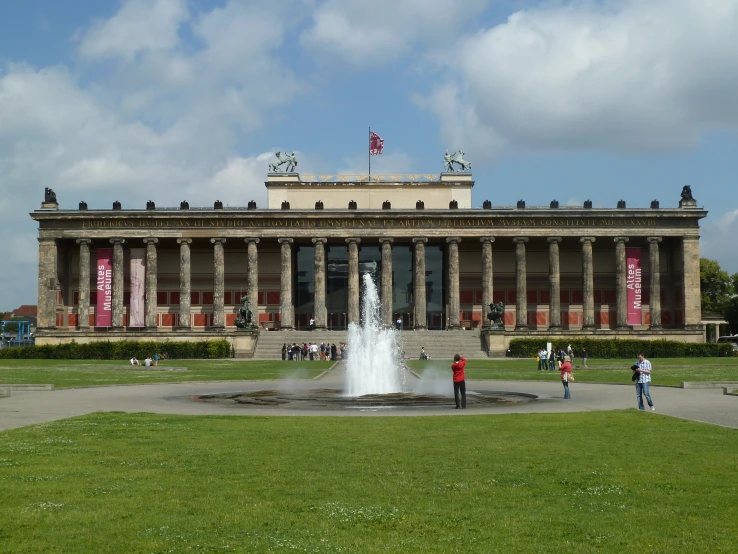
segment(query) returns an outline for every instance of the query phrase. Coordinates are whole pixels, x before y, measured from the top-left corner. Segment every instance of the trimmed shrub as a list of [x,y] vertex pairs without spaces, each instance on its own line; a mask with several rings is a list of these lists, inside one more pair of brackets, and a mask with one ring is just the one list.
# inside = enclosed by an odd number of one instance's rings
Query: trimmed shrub
[[565,338],[540,338],[514,339],[510,341],[510,349],[512,357],[535,357],[546,343],[551,342],[555,349],[565,349],[567,345],[571,344],[577,358],[581,358],[581,352],[583,348],[587,350],[588,357],[604,359],[611,358],[635,358],[639,352],[643,352],[647,358],[718,357],[727,357],[733,355],[732,345],[727,343],[695,343],[661,340],[623,339]]
[[229,357],[231,351],[229,342],[225,340],[207,341],[167,342],[162,343],[150,341],[99,341],[83,344],[73,341],[64,344],[23,347],[11,347],[0,349],[0,359],[79,359],[102,360],[121,360],[135,357],[142,360],[157,353],[164,356],[168,359],[213,359]]

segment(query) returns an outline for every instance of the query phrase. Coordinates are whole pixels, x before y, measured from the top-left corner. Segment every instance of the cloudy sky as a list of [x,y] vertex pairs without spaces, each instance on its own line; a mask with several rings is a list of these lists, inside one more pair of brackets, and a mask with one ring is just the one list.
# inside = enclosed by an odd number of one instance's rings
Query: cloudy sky
[[36,302],[37,249],[35,224],[26,214],[40,206],[45,186],[55,189],[62,208],[75,208],[80,200],[108,209],[117,198],[127,207],[144,207],[148,198],[160,205],[210,205],[217,198],[231,205],[245,205],[251,198],[264,205],[267,165],[274,150],[296,150],[302,173],[366,172],[368,126],[385,137],[385,155],[373,159],[373,173],[431,173],[441,170],[444,150],[463,149],[474,165],[474,201],[510,205],[522,197],[530,205],[543,205],[556,198],[563,204],[592,199],[595,205],[613,207],[621,197],[633,208],[659,198],[663,207],[677,205],[682,186],[689,183],[699,204],[711,211],[702,228],[702,254],[737,272],[738,200],[738,55],[738,0],[343,0],[0,0],[0,283],[0,310]]

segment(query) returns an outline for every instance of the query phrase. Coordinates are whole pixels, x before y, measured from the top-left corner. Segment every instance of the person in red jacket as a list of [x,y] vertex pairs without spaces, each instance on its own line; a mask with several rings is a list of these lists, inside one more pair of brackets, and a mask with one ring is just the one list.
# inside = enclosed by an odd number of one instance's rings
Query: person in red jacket
[[457,354],[454,357],[454,362],[451,367],[453,374],[454,393],[456,405],[456,409],[466,409],[466,399],[465,376],[464,370],[466,363],[466,359]]
[[569,383],[571,379],[572,373],[572,366],[570,357],[566,355],[563,363],[559,362],[559,366],[561,373],[561,378],[565,393],[564,399],[571,399],[569,388]]

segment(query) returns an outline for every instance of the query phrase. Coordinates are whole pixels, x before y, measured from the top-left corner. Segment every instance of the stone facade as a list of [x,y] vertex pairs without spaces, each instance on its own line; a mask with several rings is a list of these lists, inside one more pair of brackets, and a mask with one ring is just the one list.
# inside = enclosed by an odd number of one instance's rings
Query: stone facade
[[[242,295],[250,298],[254,320],[260,329],[305,329],[311,315],[319,329],[342,329],[361,318],[361,273],[372,271],[383,301],[381,320],[389,326],[400,316],[406,329],[479,329],[487,324],[488,304],[502,301],[505,305],[503,337],[489,337],[491,349],[501,348],[511,337],[555,333],[605,336],[678,337],[682,340],[702,340],[699,282],[699,221],[707,212],[695,206],[656,209],[644,208],[612,209],[529,207],[471,208],[471,176],[447,177],[430,184],[411,181],[384,183],[303,183],[298,176],[269,177],[269,205],[280,203],[280,209],[245,209],[63,210],[47,207],[30,214],[39,224],[38,343],[130,338],[135,334],[169,341],[171,337],[236,336],[235,319]],[[126,308],[130,291],[126,261],[132,248],[146,249],[145,330],[129,328]],[[95,279],[98,251],[112,246],[112,327],[97,328]],[[640,251],[638,321],[629,323],[629,284],[626,251]],[[363,200],[360,193],[391,202],[390,210]],[[343,196],[355,198],[358,210],[342,206]],[[283,191],[290,191],[290,209],[281,209]],[[419,190],[436,191],[424,198]],[[331,195],[316,197],[325,188]],[[320,199],[325,209],[314,208]]]

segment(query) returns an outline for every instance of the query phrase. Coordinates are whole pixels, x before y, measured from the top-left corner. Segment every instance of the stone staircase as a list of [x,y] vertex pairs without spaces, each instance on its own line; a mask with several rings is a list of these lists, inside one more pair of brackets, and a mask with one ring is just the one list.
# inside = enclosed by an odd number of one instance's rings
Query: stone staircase
[[[456,352],[469,359],[480,359],[487,358],[478,330],[470,331],[437,331],[400,331],[400,341],[403,347],[407,359],[418,359],[421,347],[425,347],[426,352],[434,359],[452,359]],[[254,354],[254,359],[277,360],[281,359],[281,349],[283,344],[316,342],[319,344],[323,342],[334,343],[347,342],[348,331],[261,331],[258,340]]]

